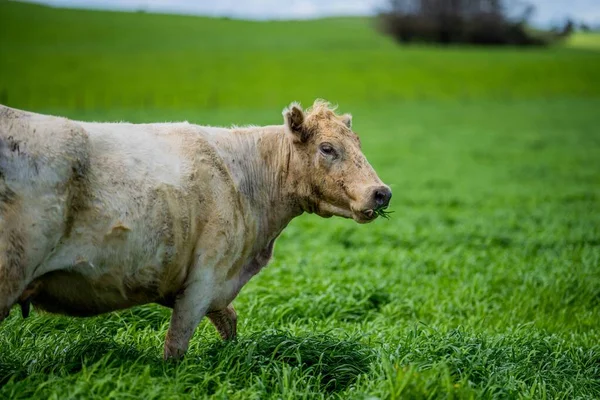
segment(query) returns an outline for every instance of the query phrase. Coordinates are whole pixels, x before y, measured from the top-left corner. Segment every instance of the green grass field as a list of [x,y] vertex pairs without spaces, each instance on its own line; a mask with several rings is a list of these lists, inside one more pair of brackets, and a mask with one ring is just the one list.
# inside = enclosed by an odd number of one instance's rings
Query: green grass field
[[28,399],[113,398],[176,399],[184,396],[249,399],[282,398],[438,399],[503,398],[568,399],[600,398],[600,52],[591,37],[548,49],[508,49],[401,47],[376,32],[370,19],[343,18],[298,22],[250,22],[177,16],[63,10],[0,1],[0,104],[87,120],[180,121],[219,125],[281,123],[281,109],[295,99],[309,106],[316,97],[326,98],[354,115],[354,128],[361,136],[365,154],[394,192],[392,218],[361,227],[347,220],[302,216],[293,222],[278,241],[273,262],[244,288],[234,303],[240,319],[238,341],[223,344],[207,321],[200,324],[184,362],[164,363],[161,357],[170,311],[159,306],[147,306],[84,320],[36,313],[24,321],[16,308],[0,328],[0,398]]

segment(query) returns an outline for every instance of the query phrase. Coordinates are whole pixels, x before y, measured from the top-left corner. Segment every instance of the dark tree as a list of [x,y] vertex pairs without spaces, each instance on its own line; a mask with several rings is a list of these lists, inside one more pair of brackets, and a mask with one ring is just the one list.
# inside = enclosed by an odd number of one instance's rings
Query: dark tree
[[385,32],[391,35],[401,42],[410,42],[417,41],[447,44],[452,43],[466,43],[482,45],[545,45],[547,41],[535,36],[527,29],[527,21],[534,12],[533,6],[522,3],[516,5],[523,10],[516,16],[510,16],[506,1],[500,0],[390,0],[388,10],[380,14],[381,25]]
[[560,35],[564,37],[569,35],[572,34],[575,28],[575,24],[571,19],[567,19],[566,23],[565,24],[562,28],[560,32]]

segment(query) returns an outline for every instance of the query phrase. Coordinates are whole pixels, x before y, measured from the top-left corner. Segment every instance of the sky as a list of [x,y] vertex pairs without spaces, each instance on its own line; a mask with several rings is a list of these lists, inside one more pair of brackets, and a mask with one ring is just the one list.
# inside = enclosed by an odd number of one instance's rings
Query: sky
[[[103,9],[134,11],[142,10],[150,12],[189,14],[211,16],[223,16],[235,18],[263,20],[268,19],[302,19],[329,16],[354,15],[373,15],[386,4],[387,0],[25,0],[60,7]],[[568,16],[578,22],[583,22],[595,26],[600,25],[600,0],[526,0],[537,8],[531,22],[535,25],[541,27],[562,24]]]

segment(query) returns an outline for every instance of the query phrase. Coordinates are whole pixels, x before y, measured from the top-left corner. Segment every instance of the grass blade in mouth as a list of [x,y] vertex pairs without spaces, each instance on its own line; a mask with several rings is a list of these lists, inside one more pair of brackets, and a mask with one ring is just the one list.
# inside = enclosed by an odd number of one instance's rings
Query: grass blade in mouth
[[390,218],[390,214],[394,213],[392,212],[394,211],[387,211],[387,208],[382,208],[378,209],[375,209],[373,210],[376,216],[383,217],[383,218],[388,219]]

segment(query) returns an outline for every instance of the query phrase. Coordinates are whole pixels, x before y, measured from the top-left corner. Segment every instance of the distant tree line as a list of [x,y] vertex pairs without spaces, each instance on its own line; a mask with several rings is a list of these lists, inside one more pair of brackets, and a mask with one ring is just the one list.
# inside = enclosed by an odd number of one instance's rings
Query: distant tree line
[[[480,45],[514,45],[518,46],[545,45],[559,37],[567,35],[573,30],[573,24],[570,20],[564,28],[552,33],[540,34],[528,28],[527,22],[535,10],[533,6],[522,2],[509,4],[504,0],[390,0],[388,9],[380,14],[379,20],[382,29],[400,42],[408,43],[413,42],[432,42],[445,44],[456,43],[462,43]],[[513,15],[516,9],[522,10],[517,15]]]

